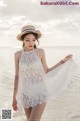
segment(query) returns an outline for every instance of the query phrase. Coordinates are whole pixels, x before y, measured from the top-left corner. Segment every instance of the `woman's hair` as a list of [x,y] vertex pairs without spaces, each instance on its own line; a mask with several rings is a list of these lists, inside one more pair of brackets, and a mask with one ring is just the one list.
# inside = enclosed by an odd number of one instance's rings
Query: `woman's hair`
[[[33,34],[35,37],[39,45],[38,36],[36,33],[29,32],[31,33],[27,33],[22,36],[21,39],[23,41],[26,35],[31,34]],[[37,47],[35,43],[34,47],[36,50]],[[24,42],[23,44],[23,48],[25,46]]]

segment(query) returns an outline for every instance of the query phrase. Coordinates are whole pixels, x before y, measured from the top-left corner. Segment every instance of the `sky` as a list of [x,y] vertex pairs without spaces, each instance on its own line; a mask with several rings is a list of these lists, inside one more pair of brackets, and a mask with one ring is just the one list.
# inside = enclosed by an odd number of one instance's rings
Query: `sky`
[[[37,30],[40,30],[42,34],[42,38],[39,39],[40,45],[41,46],[80,46],[80,5],[41,5],[40,4],[41,1],[44,2],[53,2],[62,1],[62,0],[0,0],[0,46],[20,47],[22,46],[22,42],[17,40],[16,37],[21,31],[21,28],[26,25],[30,25],[30,24],[35,26]],[[80,4],[80,0],[74,0],[71,2],[77,2]],[[69,2],[70,0],[63,0]]]

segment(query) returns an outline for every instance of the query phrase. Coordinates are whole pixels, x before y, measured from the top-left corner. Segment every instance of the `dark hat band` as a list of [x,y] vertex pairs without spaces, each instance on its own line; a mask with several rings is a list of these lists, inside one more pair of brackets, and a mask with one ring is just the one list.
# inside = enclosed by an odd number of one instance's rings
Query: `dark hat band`
[[36,32],[36,30],[32,29],[24,29],[26,30],[22,30],[22,32],[32,31]]

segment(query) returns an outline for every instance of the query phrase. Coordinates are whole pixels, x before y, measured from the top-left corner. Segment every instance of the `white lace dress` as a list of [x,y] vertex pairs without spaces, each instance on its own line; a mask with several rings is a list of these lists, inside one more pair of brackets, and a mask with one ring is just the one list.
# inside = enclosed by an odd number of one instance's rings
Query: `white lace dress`
[[23,107],[27,108],[35,106],[44,102],[46,102],[50,99],[54,99],[57,95],[59,93],[63,90],[64,90],[66,86],[67,86],[70,81],[71,75],[72,75],[72,71],[75,67],[73,66],[75,65],[73,61],[71,60],[70,60],[64,64],[55,69],[51,71],[46,74],[45,74],[41,61],[38,56],[36,52],[35,51],[39,49],[34,50],[36,49],[26,52],[22,49],[21,52],[21,56],[19,62],[19,77],[18,90],[17,97],[18,109],[21,110],[22,110]]

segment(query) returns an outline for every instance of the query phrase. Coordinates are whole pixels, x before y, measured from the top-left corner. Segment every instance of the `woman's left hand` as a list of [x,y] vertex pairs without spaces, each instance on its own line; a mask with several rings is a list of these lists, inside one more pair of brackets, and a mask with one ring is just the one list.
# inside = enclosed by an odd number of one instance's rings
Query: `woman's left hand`
[[74,55],[71,54],[67,55],[64,59],[59,62],[64,63],[67,61],[72,58],[72,56]]

